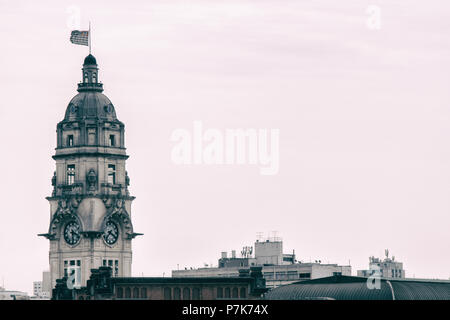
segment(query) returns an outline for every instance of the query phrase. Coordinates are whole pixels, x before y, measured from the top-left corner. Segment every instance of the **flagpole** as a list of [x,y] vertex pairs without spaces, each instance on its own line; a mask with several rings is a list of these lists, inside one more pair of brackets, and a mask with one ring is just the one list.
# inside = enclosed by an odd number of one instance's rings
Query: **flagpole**
[[89,46],[89,54],[91,54],[91,25],[89,20],[89,30],[88,34]]

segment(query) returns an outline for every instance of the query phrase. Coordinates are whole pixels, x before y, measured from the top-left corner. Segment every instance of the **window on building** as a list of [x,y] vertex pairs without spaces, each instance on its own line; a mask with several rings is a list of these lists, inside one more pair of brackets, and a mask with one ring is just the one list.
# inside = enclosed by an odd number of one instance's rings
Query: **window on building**
[[113,184],[117,183],[116,182],[116,169],[115,165],[111,164],[109,164],[108,167],[108,183]]
[[172,297],[171,288],[167,287],[165,288],[164,289],[164,299],[167,300],[172,300]]
[[236,287],[232,289],[232,298],[237,299],[238,297],[238,287],[237,289]]
[[173,296],[174,300],[181,300],[181,292],[180,288],[174,288]]
[[112,274],[115,278],[116,277],[119,275],[119,261],[117,260],[107,259],[103,259],[103,266],[107,266],[111,268],[112,270]]
[[114,265],[113,275],[116,277],[118,277],[119,273],[119,261],[117,260],[113,261],[115,262]]
[[67,165],[67,184],[70,185],[74,184],[75,180],[75,165],[73,164],[69,164],[71,165]]
[[130,299],[131,297],[131,290],[128,286],[125,290],[125,298]]
[[200,300],[200,289],[198,288],[193,288],[192,293],[192,299],[195,300]]
[[86,72],[84,75],[84,82],[87,83],[88,83],[88,75]]
[[274,278],[274,273],[272,272],[264,272],[264,278],[267,280],[273,280]]
[[287,279],[287,275],[286,272],[276,272],[276,279],[279,280],[285,280]]
[[121,299],[122,297],[123,299],[123,289],[122,287],[118,287],[117,290],[117,298]]
[[143,287],[145,288],[141,288],[141,298],[142,298],[146,299],[147,297],[147,288]]
[[225,288],[225,298],[231,298],[231,292],[230,288]]
[[69,147],[73,146],[74,140],[74,136],[72,135],[68,135],[67,138],[67,146]]
[[300,273],[299,276],[299,278],[303,279],[308,278],[312,277],[311,276],[311,274],[309,273]]
[[69,277],[71,275],[75,274],[74,283],[74,285],[79,286],[81,283],[81,260],[77,259],[73,259],[75,260],[64,260],[64,275],[65,277]]
[[97,78],[95,73],[92,74],[92,79],[93,83],[96,83],[97,82]]
[[191,299],[190,294],[190,288],[184,288],[183,291],[183,300],[189,300]]
[[133,291],[133,298],[138,299],[139,297],[139,288],[134,288]]
[[217,298],[219,299],[223,298],[223,288],[219,287],[217,289]]
[[245,299],[247,296],[247,291],[245,287],[242,287],[240,290],[240,297],[241,299]]
[[110,135],[109,138],[109,145],[111,146],[115,146],[115,135]]

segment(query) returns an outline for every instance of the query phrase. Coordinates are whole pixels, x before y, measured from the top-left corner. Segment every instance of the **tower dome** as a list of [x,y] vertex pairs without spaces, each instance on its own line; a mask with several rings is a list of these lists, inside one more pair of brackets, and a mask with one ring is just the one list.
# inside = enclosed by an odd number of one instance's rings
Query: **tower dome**
[[[72,98],[67,106],[64,118],[57,126],[58,138],[57,157],[61,151],[65,153],[70,151],[62,151],[62,149],[71,148],[74,146],[110,147],[114,147],[116,153],[121,152],[117,148],[124,148],[124,124],[118,120],[116,114],[114,106],[108,97],[103,94],[103,84],[98,81],[98,68],[95,57],[90,54],[84,59],[82,70],[82,81],[78,83],[77,94]],[[77,150],[71,149],[74,153]]]
[[78,94],[72,98],[67,107],[64,120],[67,121],[74,121],[88,118],[112,121],[116,121],[117,119],[114,107],[108,97],[102,94],[103,88],[103,84],[98,81],[98,68],[96,58],[90,53],[84,60],[82,71],[82,81],[78,85]]
[[96,65],[97,63],[95,57],[91,54],[90,54],[85,58],[84,63],[84,65],[94,64]]
[[117,120],[115,110],[113,105],[107,96],[99,92],[91,91],[83,91],[74,96],[69,103],[67,107],[65,115],[64,120],[69,121],[76,121],[76,120],[89,118],[102,120],[115,121]]

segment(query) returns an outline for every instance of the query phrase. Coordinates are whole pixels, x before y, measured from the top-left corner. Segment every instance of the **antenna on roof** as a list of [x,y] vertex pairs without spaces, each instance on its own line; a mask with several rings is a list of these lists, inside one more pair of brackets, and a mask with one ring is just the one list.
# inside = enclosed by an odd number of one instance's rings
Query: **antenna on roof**
[[257,232],[256,235],[257,241],[262,241],[263,237],[263,234],[265,233],[261,232]]

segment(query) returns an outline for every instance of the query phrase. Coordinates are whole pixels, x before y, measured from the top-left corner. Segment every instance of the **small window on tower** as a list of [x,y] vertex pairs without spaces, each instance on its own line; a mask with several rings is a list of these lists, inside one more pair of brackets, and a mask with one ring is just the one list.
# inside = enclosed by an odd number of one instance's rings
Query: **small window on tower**
[[119,272],[119,267],[118,260],[115,260],[114,271],[114,276],[117,277]]
[[73,139],[74,141],[73,135],[68,135],[67,138],[67,146],[69,147],[73,146]]
[[88,75],[86,72],[84,75],[84,82],[87,83],[88,83]]
[[75,165],[73,164],[67,166],[67,184],[70,185],[74,184],[75,180]]
[[110,145],[111,146],[115,146],[115,135],[110,135],[109,139]]
[[92,75],[92,82],[95,83],[97,82],[96,75],[94,72]]
[[116,182],[116,178],[115,165],[109,164],[108,167],[108,183],[113,184],[117,183]]

